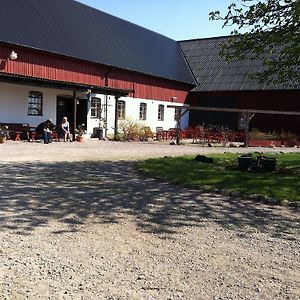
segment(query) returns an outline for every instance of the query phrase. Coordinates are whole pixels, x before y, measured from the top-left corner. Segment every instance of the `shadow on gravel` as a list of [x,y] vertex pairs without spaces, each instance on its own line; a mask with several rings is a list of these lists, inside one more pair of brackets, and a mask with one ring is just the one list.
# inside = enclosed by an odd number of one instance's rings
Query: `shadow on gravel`
[[208,226],[209,222],[215,222],[225,228],[234,230],[241,235],[256,231],[267,231],[271,234],[287,238],[293,238],[289,234],[299,230],[299,220],[296,212],[292,213],[282,214],[280,208],[274,209],[264,205],[245,200],[234,199],[212,193],[205,193],[161,182],[154,179],[143,177],[136,173],[132,162],[78,162],[74,163],[59,163],[51,164],[33,163],[1,164],[0,230],[9,230],[18,234],[30,234],[36,227],[45,225],[52,220],[58,220],[66,226],[55,234],[80,230],[80,225],[87,222],[106,223],[120,222],[123,218],[129,217],[136,222],[137,228],[144,232],[167,234],[178,233],[183,226]]

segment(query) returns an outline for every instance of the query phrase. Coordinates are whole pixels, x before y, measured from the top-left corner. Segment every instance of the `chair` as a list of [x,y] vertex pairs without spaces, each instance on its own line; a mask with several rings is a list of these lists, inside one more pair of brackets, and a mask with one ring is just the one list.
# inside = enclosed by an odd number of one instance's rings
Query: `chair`
[[163,127],[156,127],[156,131],[155,136],[156,140],[160,140],[164,138],[164,132]]

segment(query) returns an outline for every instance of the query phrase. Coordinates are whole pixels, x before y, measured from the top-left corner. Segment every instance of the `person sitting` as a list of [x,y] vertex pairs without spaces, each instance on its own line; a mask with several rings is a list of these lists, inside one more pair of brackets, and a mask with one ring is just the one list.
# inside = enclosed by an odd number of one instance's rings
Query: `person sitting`
[[38,134],[42,135],[43,139],[45,144],[48,144],[52,142],[52,134],[53,124],[51,119],[47,119],[47,120],[39,124],[36,128],[35,132]]
[[64,134],[64,141],[65,143],[68,139],[71,143],[72,141],[72,136],[70,132],[70,127],[69,123],[67,119],[67,117],[63,117],[61,125],[61,129],[63,134]]

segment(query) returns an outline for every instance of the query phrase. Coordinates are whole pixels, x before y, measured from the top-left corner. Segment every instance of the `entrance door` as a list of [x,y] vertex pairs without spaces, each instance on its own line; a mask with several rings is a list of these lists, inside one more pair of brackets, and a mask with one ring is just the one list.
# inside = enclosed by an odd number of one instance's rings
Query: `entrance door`
[[88,104],[88,100],[86,99],[77,99],[77,110],[76,117],[77,127],[80,126],[85,130],[87,129],[87,122]]
[[57,104],[56,121],[56,125],[60,125],[63,117],[67,117],[70,124],[71,130],[73,129],[74,115],[74,105],[73,98],[69,98],[60,96],[57,96]]

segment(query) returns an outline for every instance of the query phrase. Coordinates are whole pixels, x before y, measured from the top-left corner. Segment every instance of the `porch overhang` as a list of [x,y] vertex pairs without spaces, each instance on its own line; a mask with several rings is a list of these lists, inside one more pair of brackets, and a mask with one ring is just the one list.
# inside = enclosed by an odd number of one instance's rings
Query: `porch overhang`
[[3,73],[0,72],[0,81],[3,82],[19,84],[44,87],[47,88],[52,88],[76,91],[80,92],[80,91],[84,92],[88,90],[92,93],[99,94],[105,94],[114,96],[119,97],[125,97],[134,92],[134,90],[121,89],[113,88],[102,86],[97,86],[79,83],[68,82],[62,81],[58,81],[45,79],[22,76],[17,75],[13,74]]

